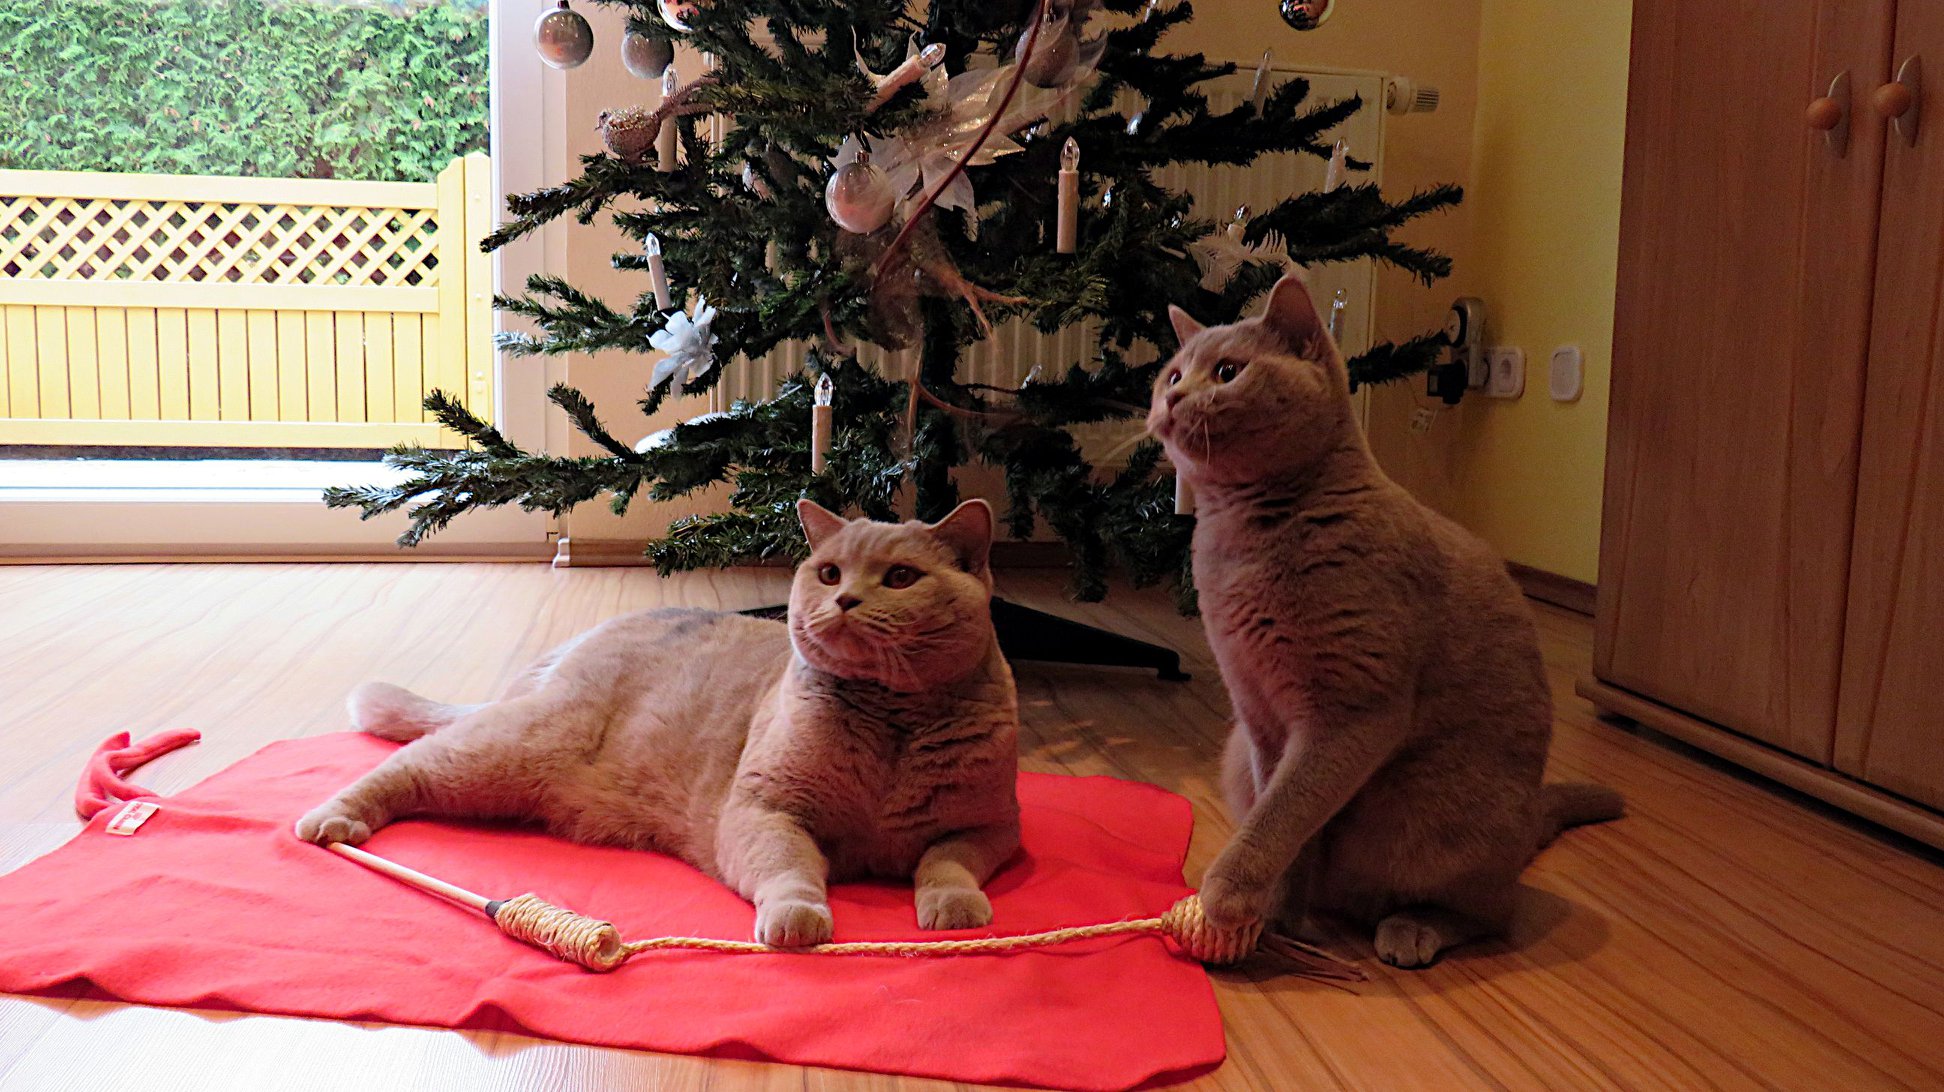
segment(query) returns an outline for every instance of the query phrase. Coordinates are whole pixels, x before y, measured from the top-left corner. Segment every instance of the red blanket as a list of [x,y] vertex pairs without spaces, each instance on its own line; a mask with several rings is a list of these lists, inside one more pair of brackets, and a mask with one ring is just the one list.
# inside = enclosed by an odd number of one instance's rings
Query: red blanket
[[[1182,1078],[1218,1065],[1225,1049],[1219,1015],[1202,969],[1157,938],[1107,939],[1008,955],[926,958],[648,953],[607,976],[586,972],[503,936],[482,916],[368,871],[292,837],[294,818],[378,762],[395,745],[353,733],[278,742],[171,799],[129,837],[105,832],[118,808],[99,813],[72,842],[0,879],[0,990],[32,993],[82,981],[118,1000],[449,1027],[511,1027],[539,1036],[585,1043],[899,1073],[963,1081],[1111,1090]],[[989,883],[996,919],[991,929],[932,935],[916,929],[909,885],[853,884],[832,890],[837,939],[912,939],[1022,932],[1159,914],[1188,890],[1179,882],[1193,817],[1185,799],[1150,786],[1107,779],[1021,774],[1024,852]],[[381,830],[370,849],[495,898],[527,892],[614,923],[628,939],[671,934],[748,938],[753,911],[741,898],[682,863],[650,853],[572,845],[526,830],[415,821]]]

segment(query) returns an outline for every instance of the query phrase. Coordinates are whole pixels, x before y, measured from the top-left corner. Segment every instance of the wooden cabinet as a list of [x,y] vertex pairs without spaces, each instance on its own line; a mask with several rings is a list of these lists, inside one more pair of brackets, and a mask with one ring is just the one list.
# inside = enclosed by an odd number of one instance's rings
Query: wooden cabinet
[[[1944,89],[1944,6],[1927,0],[1791,0],[1752,7],[1636,0],[1594,676],[1582,689],[1598,703],[1942,846],[1944,822],[1921,807],[1944,808],[1944,677],[1944,94],[1886,89],[1910,56],[1929,62]],[[1882,115],[1910,98],[1914,144]]]
[[[1919,107],[1936,104],[1928,116],[1919,115],[1914,146],[1892,132],[1884,159],[1881,228],[1877,250],[1875,315],[1870,338],[1857,497],[1834,764],[1842,772],[1944,810],[1944,320],[1944,97],[1932,92],[1919,98]],[[1931,79],[1944,82],[1944,4],[1903,1],[1897,13],[1894,58],[1899,67],[1911,56],[1932,66]]]

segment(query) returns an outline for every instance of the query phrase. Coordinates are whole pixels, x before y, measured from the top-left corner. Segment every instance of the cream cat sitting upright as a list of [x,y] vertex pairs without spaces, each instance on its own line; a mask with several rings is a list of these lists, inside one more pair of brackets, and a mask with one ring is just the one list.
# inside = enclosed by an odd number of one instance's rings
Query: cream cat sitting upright
[[1198,497],[1193,568],[1207,631],[1236,716],[1224,761],[1224,781],[1239,828],[1203,878],[1202,899],[1210,920],[1231,927],[1276,914],[1293,927],[1312,911],[1339,914],[1373,927],[1379,957],[1402,967],[1424,966],[1450,945],[1504,931],[1520,872],[1562,828],[1620,815],[1619,795],[1599,785],[1541,783],[1552,727],[1552,708],[1530,611],[1499,558],[1478,538],[1419,503],[1378,469],[1354,418],[1346,368],[1301,280],[1292,274],[1277,283],[1261,318],[1205,329],[1177,308],[1170,310],[1182,348],[1157,377],[1148,423]]
[[990,619],[992,510],[982,501],[969,501],[936,525],[848,521],[804,500],[798,510],[813,551],[795,574],[787,624],[701,610],[654,610],[613,619],[541,658],[498,702],[473,706],[440,705],[388,684],[367,684],[350,699],[354,723],[369,733],[410,743],[298,822],[295,832],[308,841],[357,843],[394,818],[417,815],[537,820],[570,840],[654,849],[681,857],[755,903],[755,939],[774,945],[816,945],[833,935],[826,882],[867,877],[914,878],[917,923],[928,930],[988,925],[992,909],[980,886],[1018,848],[1017,705],[1011,673],[997,646]]

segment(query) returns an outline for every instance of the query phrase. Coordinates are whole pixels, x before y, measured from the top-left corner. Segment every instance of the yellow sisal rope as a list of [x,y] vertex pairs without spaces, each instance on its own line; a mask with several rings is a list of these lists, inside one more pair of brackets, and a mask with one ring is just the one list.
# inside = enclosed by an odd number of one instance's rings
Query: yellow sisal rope
[[[1264,939],[1261,922],[1236,930],[1223,930],[1207,921],[1198,895],[1187,895],[1161,916],[1020,935],[961,940],[840,942],[797,948],[777,948],[754,942],[692,937],[667,937],[625,942],[613,925],[553,905],[528,893],[500,902],[492,918],[505,934],[593,971],[611,971],[641,952],[675,949],[750,954],[875,955],[926,957],[1003,953],[1098,938],[1137,935],[1161,935],[1172,939],[1185,953],[1202,962],[1218,966],[1235,964],[1254,952]],[[1302,963],[1308,973],[1331,978],[1362,979],[1360,969],[1317,948],[1278,935],[1270,944],[1279,954]]]

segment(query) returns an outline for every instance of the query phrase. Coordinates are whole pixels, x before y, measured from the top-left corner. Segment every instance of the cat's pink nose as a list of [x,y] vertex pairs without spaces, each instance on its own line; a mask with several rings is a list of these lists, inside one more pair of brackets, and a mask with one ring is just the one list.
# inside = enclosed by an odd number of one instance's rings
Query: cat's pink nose
[[840,595],[836,601],[840,609],[844,611],[848,611],[860,605],[862,600],[857,597],[850,595]]
[[1174,389],[1167,392],[1164,399],[1166,405],[1171,411],[1179,402],[1183,396],[1183,392],[1178,389]]

